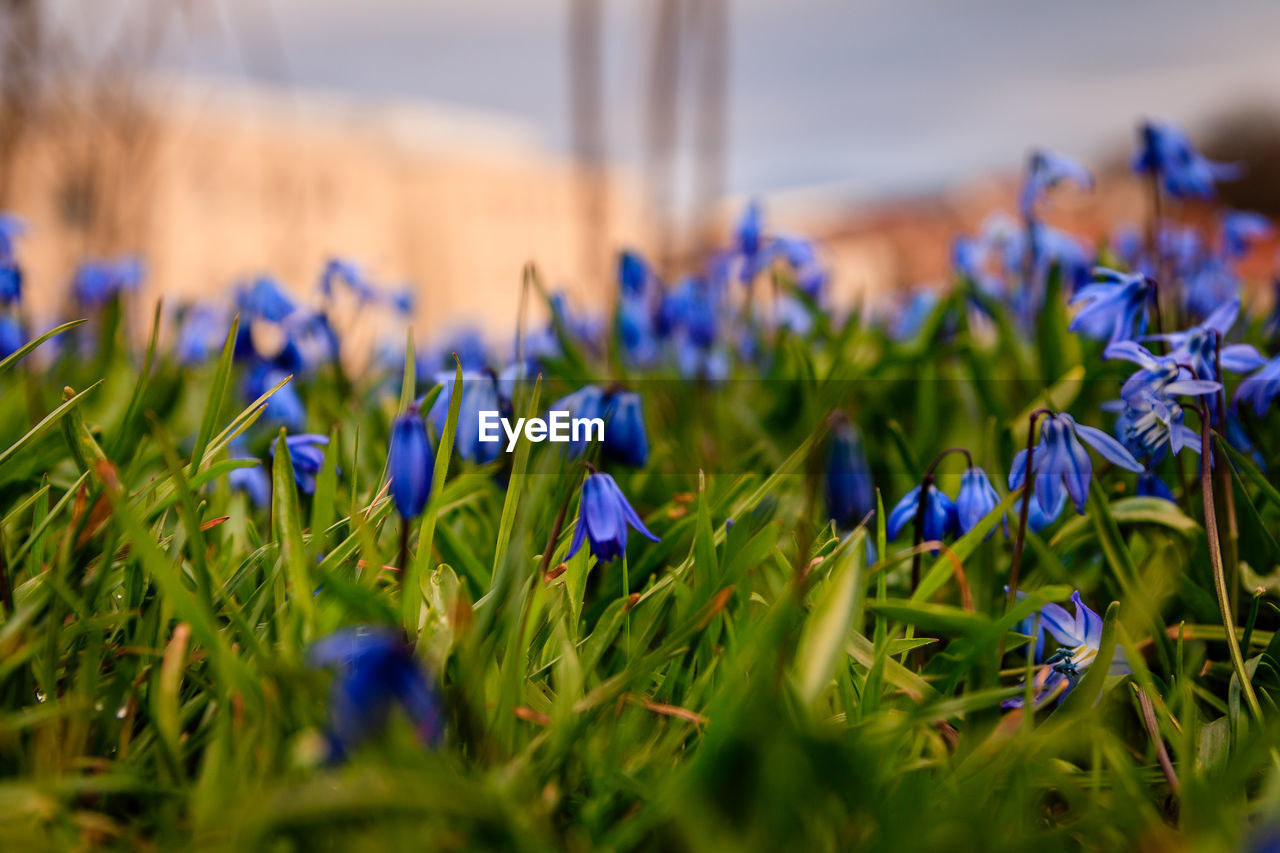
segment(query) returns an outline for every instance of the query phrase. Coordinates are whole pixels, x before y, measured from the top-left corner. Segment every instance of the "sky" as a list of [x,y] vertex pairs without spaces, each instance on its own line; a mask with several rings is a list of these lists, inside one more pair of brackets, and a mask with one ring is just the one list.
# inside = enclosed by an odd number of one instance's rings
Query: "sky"
[[[732,194],[751,194],[820,187],[865,197],[929,191],[983,172],[1017,169],[1030,146],[1043,145],[1088,160],[1127,149],[1136,120],[1147,115],[1196,126],[1233,108],[1280,105],[1280,3],[1251,0],[1051,0],[730,0],[730,32],[727,182]],[[566,44],[568,0],[186,0],[192,12],[171,32],[157,61],[159,70],[365,98],[407,98],[465,107],[524,122],[542,145],[556,151],[570,150]],[[604,0],[606,144],[611,159],[627,167],[641,162],[653,0]],[[689,140],[693,118],[685,107],[680,130]]]

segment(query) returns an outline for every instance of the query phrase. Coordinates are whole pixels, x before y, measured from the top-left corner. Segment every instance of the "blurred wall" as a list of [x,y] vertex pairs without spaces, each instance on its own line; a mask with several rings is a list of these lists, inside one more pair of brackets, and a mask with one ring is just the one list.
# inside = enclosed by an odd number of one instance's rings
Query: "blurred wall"
[[[15,157],[9,207],[29,220],[30,232],[21,249],[28,271],[30,302],[38,315],[56,315],[77,257],[138,251],[150,269],[144,307],[160,292],[169,300],[224,298],[225,286],[259,271],[271,271],[300,294],[311,289],[325,259],[336,254],[356,259],[379,283],[412,285],[418,296],[417,326],[428,332],[466,321],[486,331],[506,333],[514,327],[522,267],[535,260],[548,286],[563,286],[577,298],[599,305],[613,282],[588,280],[583,269],[593,252],[604,258],[598,269],[612,270],[611,256],[617,245],[645,246],[643,220],[629,184],[621,175],[585,175],[562,158],[546,153],[519,123],[417,104],[238,91],[150,93],[127,117],[105,116],[100,98],[91,109],[47,111],[30,124]],[[584,180],[605,180],[608,231],[602,246],[583,246],[579,196]]]

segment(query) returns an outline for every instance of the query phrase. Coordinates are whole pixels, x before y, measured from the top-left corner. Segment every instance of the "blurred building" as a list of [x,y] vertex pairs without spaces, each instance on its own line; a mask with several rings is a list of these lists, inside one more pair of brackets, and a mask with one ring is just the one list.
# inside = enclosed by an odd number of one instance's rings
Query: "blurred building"
[[[608,259],[618,245],[644,245],[644,227],[634,193],[622,175],[584,175],[565,159],[547,153],[521,124],[463,110],[429,105],[188,86],[180,90],[153,90],[114,111],[97,99],[91,108],[62,107],[34,115],[16,148],[7,204],[31,225],[20,251],[28,270],[30,301],[37,315],[55,315],[78,257],[137,251],[148,263],[148,278],[143,307],[162,292],[167,301],[218,298],[230,283],[269,270],[301,294],[313,286],[325,259],[336,254],[358,260],[377,282],[412,285],[418,296],[418,326],[430,330],[467,320],[486,330],[513,329],[523,266],[535,261],[547,283],[588,301],[602,300],[610,281],[588,281],[583,267],[598,254],[598,269],[612,269]],[[584,246],[578,195],[584,180],[605,180],[606,240],[599,246]]]

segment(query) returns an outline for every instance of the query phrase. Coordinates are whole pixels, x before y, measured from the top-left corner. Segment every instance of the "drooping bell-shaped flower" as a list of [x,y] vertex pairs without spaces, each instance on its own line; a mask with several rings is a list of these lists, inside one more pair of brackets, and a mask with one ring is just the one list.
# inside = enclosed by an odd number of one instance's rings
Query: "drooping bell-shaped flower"
[[280,323],[297,309],[296,303],[277,280],[269,276],[264,275],[258,277],[249,285],[240,289],[237,294],[237,305],[242,317],[242,322],[247,326],[248,322],[259,319],[272,323]]
[[[1033,495],[1046,515],[1058,504],[1064,489],[1074,503],[1078,513],[1082,514],[1092,476],[1092,461],[1084,444],[1088,445],[1110,462],[1129,471],[1140,472],[1144,468],[1116,439],[1099,429],[1079,424],[1067,413],[1051,413],[1041,420],[1040,443],[1034,447],[1032,454],[1032,471],[1035,476]],[[1008,484],[1010,489],[1020,488],[1025,480],[1027,448],[1016,453],[1011,465]]]
[[566,559],[575,555],[585,541],[589,542],[591,552],[600,562],[608,562],[625,553],[628,537],[628,526],[655,543],[659,540],[644,524],[612,477],[605,472],[593,472],[586,478],[581,489],[579,517]]
[[602,413],[605,423],[603,450],[604,459],[636,467],[643,467],[648,463],[649,447],[641,398],[638,393],[630,391],[615,391],[606,395]]
[[[497,378],[490,370],[480,371],[464,371],[462,378],[461,395],[453,450],[462,458],[480,464],[488,463],[497,458],[505,444],[504,440],[480,441],[480,412],[485,411],[497,411],[502,417],[510,414],[510,402],[500,397]],[[442,387],[426,417],[437,435],[442,435],[446,425],[455,381],[455,372],[441,372],[435,377]]]
[[136,290],[142,282],[145,272],[142,261],[134,256],[105,261],[86,261],[78,267],[72,281],[72,288],[75,298],[84,306],[94,308],[101,306],[119,293]]
[[388,472],[390,476],[390,492],[398,513],[405,519],[416,518],[425,508],[431,489],[435,460],[424,422],[418,409],[414,408],[396,418],[392,428],[388,453]]
[[842,417],[832,426],[830,447],[827,461],[825,491],[828,516],[840,527],[849,528],[857,524],[873,510],[875,505],[874,486],[859,430]]
[[228,483],[232,490],[244,492],[254,507],[264,509],[270,505],[271,495],[271,476],[258,459],[240,450],[232,450],[231,458],[237,460],[253,461],[254,465],[233,469],[228,476]]
[[1255,372],[1244,378],[1237,388],[1233,400],[1237,405],[1243,401],[1251,404],[1256,415],[1262,417],[1280,392],[1280,356],[1276,356],[1264,364]]
[[[924,516],[922,538],[929,541],[938,541],[955,533],[959,527],[956,507],[953,501],[934,484],[930,483],[926,492],[926,504]],[[890,540],[895,539],[906,525],[914,522],[918,514],[921,486],[917,485],[902,497],[890,512],[887,522],[887,535]]]
[[7,311],[0,315],[0,358],[7,358],[26,344],[26,337],[19,319],[13,314]]
[[[961,476],[961,485],[956,500],[957,519],[959,532],[964,535],[970,531],[1000,503],[1000,498],[985,471],[977,466],[970,466]],[[1008,533],[1008,522],[1006,517],[1003,522],[1006,537]],[[987,534],[988,539],[994,529]]]
[[1082,188],[1089,189],[1093,188],[1093,176],[1087,169],[1074,160],[1051,151],[1041,149],[1033,152],[1028,161],[1027,170],[1020,195],[1020,211],[1025,220],[1035,219],[1035,209],[1040,200],[1046,196],[1048,191],[1065,182],[1075,183]]
[[1140,497],[1154,497],[1176,503],[1173,492],[1165,482],[1153,471],[1149,469],[1139,474],[1137,480],[1135,494]]
[[423,744],[433,746],[440,742],[444,734],[445,716],[443,702],[437,688],[400,635],[381,627],[358,626],[341,629],[318,640],[308,651],[308,662],[312,667],[336,669],[330,693],[329,723],[330,761],[341,760],[384,727],[393,708],[398,707],[405,713]]
[[1114,341],[1130,340],[1145,333],[1147,321],[1147,305],[1151,292],[1151,281],[1143,273],[1125,273],[1101,267],[1094,270],[1095,283],[1082,287],[1069,302],[1082,307],[1069,323],[1069,329],[1094,339]]
[[[551,404],[548,411],[568,411],[570,419],[589,419],[604,418],[606,401],[604,392],[595,384],[588,384],[577,390],[563,397]],[[595,437],[591,430],[582,430],[575,442],[572,438],[567,444],[568,458],[575,459],[580,457],[586,452],[591,438]],[[608,427],[606,422],[606,437]]]
[[[286,445],[288,449],[296,483],[303,494],[313,494],[316,486],[316,477],[324,465],[325,453],[329,440],[327,436],[316,434],[299,434],[286,437]],[[275,447],[274,442],[271,447],[271,452],[274,457]]]
[[[264,418],[268,423],[284,426],[291,431],[304,429],[307,419],[307,410],[292,380],[276,390],[268,399],[265,405]],[[257,399],[290,375],[283,370],[268,364],[260,364],[251,371],[245,381],[243,395],[246,400],[250,402]]]
[[1225,164],[1211,161],[1196,151],[1189,138],[1180,130],[1167,123],[1148,120],[1139,127],[1139,147],[1131,166],[1134,172],[1154,175],[1168,194],[1176,198],[1213,198],[1217,181],[1234,179],[1243,172],[1239,164]]

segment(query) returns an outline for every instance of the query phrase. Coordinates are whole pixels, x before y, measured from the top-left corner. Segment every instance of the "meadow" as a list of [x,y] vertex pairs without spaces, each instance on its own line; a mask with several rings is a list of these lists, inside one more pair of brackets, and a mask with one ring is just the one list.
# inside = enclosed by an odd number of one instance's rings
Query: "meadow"
[[[132,323],[146,259],[87,259],[71,281],[67,322],[39,331],[23,309],[23,280],[21,218],[0,218],[0,836],[5,849],[239,849],[592,850],[1273,849],[1280,836],[1280,501],[1278,419],[1280,313],[1269,313],[1268,283],[1243,281],[1236,265],[1272,235],[1266,219],[1216,206],[1215,183],[1249,177],[1200,155],[1176,127],[1141,125],[1131,177],[1151,193],[1153,217],[1097,246],[1052,226],[1053,196],[1062,183],[1093,186],[1088,170],[1047,150],[1029,157],[1016,211],[956,240],[949,286],[908,292],[891,313],[833,304],[821,244],[773,229],[762,206],[748,206],[726,243],[688,276],[662,280],[640,254],[620,251],[607,313],[591,314],[546,287],[533,260],[510,290],[527,308],[507,341],[463,333],[423,342],[408,329],[413,300],[344,258],[329,262],[304,297],[264,275],[204,304],[156,305],[147,328]],[[604,438],[566,444],[480,441],[480,411],[543,418],[550,409],[606,420]],[[355,359],[345,330],[368,315],[404,330]]]

